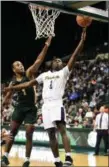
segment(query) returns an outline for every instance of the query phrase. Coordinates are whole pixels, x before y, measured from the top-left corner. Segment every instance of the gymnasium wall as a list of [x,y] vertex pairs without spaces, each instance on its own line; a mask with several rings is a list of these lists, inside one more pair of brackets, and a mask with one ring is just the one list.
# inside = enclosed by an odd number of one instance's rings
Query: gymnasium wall
[[[70,142],[72,149],[84,149],[93,150],[95,149],[90,147],[90,145],[89,147],[87,142],[88,136],[88,134],[93,130],[91,129],[85,129],[71,128],[67,128],[67,133],[69,137],[70,141]],[[44,127],[36,127],[33,137],[33,144],[37,146],[47,146],[45,147],[49,146],[49,141],[48,136],[46,132],[43,128]],[[15,143],[20,144],[25,144],[26,139],[25,136],[25,128],[23,127],[21,127],[15,139]],[[58,133],[57,134],[59,145],[60,148],[63,148],[61,137]],[[9,129],[9,126],[3,126],[3,128]],[[100,148],[103,148],[103,143],[102,141]]]

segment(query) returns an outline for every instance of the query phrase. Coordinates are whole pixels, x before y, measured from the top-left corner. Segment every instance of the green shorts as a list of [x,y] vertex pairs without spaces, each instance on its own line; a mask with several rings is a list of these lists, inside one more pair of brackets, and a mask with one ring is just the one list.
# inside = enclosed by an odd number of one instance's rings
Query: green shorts
[[35,124],[36,123],[37,115],[37,108],[35,106],[31,107],[25,107],[17,106],[14,111],[12,115],[12,121],[15,121],[20,123],[24,122],[24,124]]

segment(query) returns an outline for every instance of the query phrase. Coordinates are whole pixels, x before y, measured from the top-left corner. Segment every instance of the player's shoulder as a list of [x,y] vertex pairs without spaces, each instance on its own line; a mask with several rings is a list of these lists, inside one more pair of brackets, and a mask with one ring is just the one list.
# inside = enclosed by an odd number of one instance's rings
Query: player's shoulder
[[60,70],[61,72],[64,71],[69,71],[67,64],[65,67],[64,67]]
[[50,71],[46,71],[48,72],[44,72],[39,75],[39,76],[44,77],[49,75],[50,73]]
[[67,65],[62,68],[68,70],[69,70],[68,65]]
[[42,75],[45,76],[51,73],[50,71],[45,71],[47,72],[43,72]]

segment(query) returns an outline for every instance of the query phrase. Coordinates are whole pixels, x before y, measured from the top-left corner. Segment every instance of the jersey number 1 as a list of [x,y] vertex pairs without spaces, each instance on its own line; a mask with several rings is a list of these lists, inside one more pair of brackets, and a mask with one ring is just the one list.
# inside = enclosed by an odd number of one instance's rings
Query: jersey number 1
[[50,83],[50,87],[48,88],[52,89],[53,88],[53,84],[51,79]]

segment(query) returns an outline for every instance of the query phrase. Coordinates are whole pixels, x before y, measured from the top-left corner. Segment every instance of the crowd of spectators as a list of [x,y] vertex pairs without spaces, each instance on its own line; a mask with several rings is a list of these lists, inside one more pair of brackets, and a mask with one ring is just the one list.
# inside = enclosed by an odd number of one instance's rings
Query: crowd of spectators
[[[63,98],[64,102],[64,105],[66,109],[67,117],[67,127],[80,128],[92,128],[93,126],[94,120],[96,116],[99,112],[99,107],[100,105],[106,103],[104,102],[108,102],[109,96],[109,61],[107,61],[107,59],[96,58],[98,59],[92,60],[88,60],[76,62],[74,67],[72,71],[71,72],[70,77],[66,85],[65,93]],[[35,89],[37,89],[37,101],[36,105],[38,109],[38,115],[36,119],[36,126],[43,126],[43,122],[42,118],[41,107],[43,103],[41,94],[42,88],[42,86],[39,86]],[[12,113],[14,109],[15,101],[13,100],[11,105],[3,110],[2,115],[2,123],[5,123],[10,121]],[[3,93],[2,95],[2,100],[3,98]],[[2,86],[4,87],[4,83]],[[40,73],[42,72],[41,70]]]

